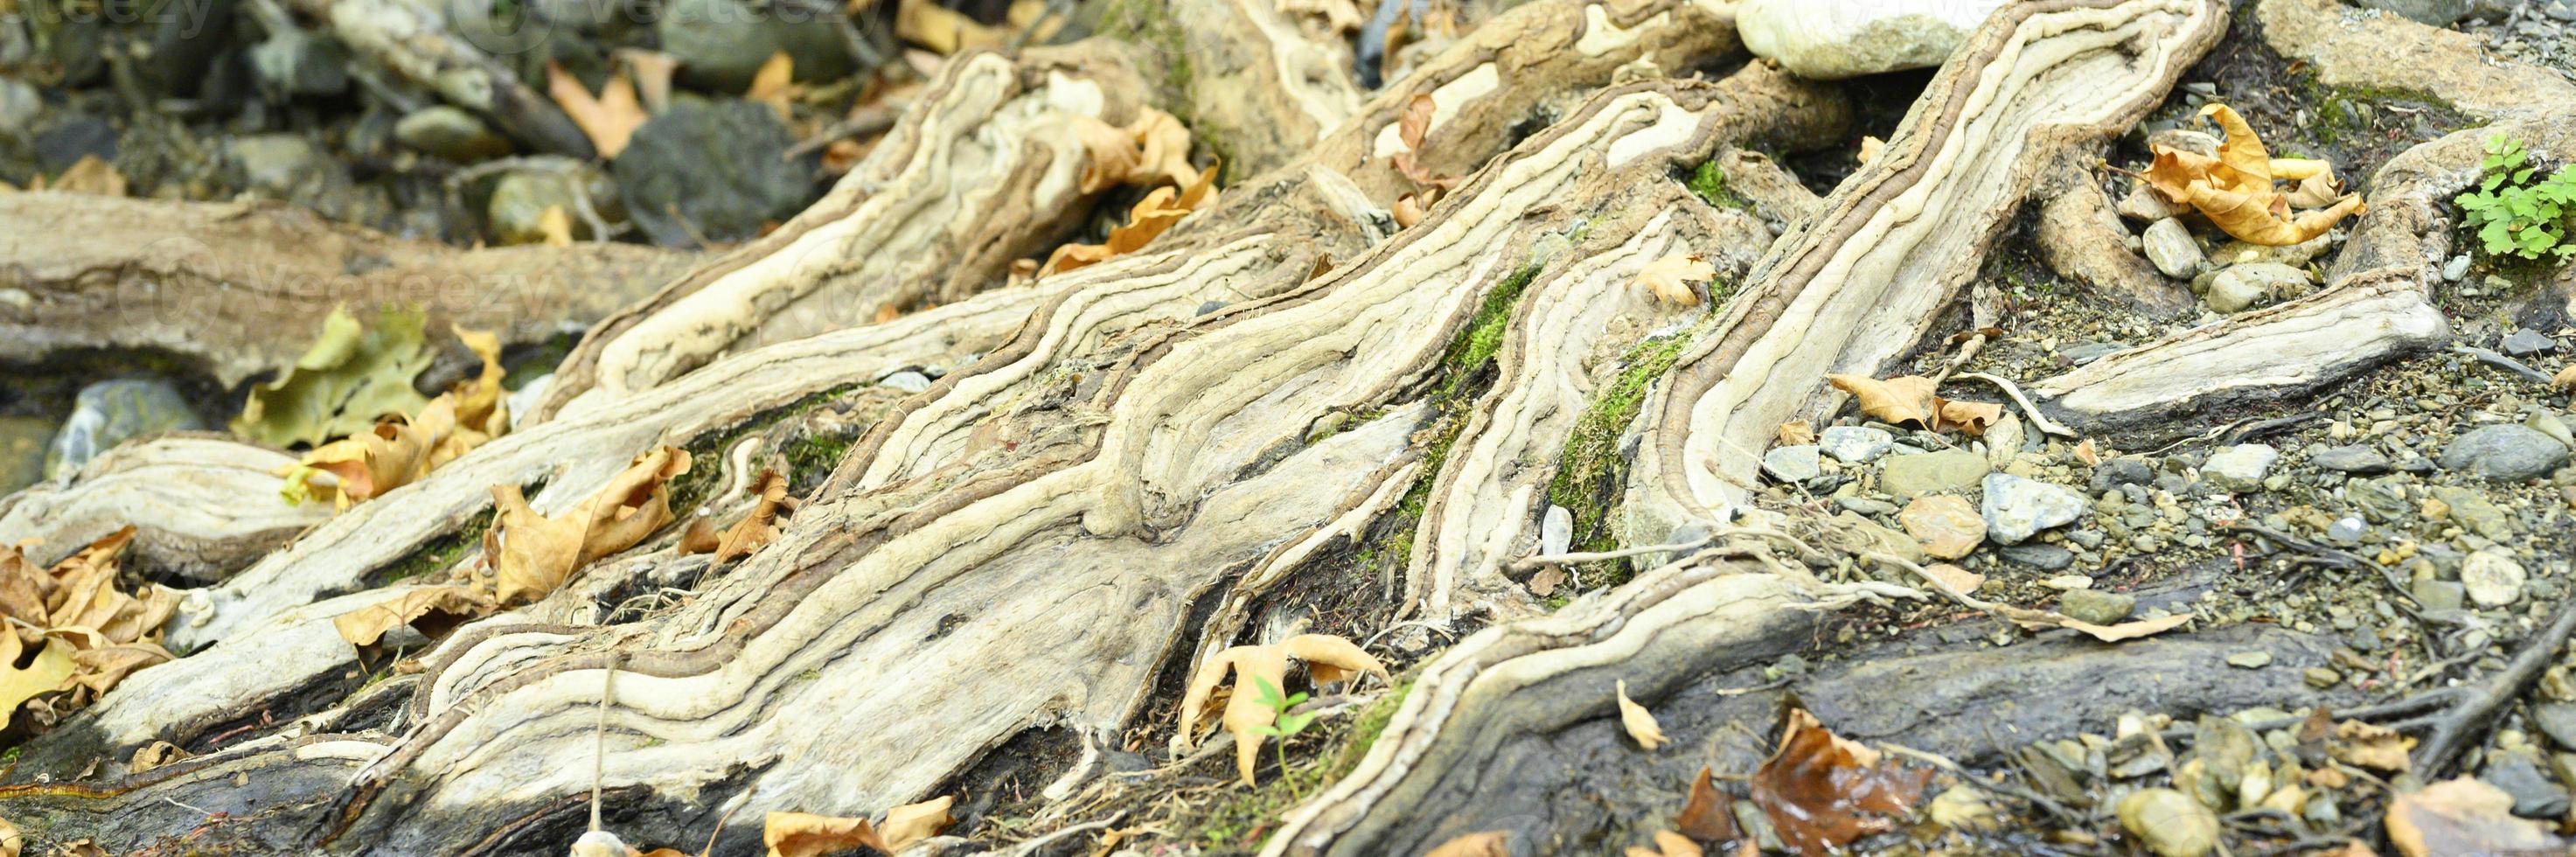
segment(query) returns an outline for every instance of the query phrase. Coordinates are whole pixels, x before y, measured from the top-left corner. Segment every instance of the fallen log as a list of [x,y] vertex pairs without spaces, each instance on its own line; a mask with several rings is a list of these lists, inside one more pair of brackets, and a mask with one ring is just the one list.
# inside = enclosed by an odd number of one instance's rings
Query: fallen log
[[[427,312],[432,331],[452,323],[497,332],[506,343],[538,343],[606,315],[694,263],[691,255],[621,243],[461,250],[328,221],[309,211],[280,203],[194,203],[55,193],[0,194],[0,363],[34,365],[67,351],[132,349],[168,355],[227,386],[292,364],[320,333],[320,320],[341,304],[365,318],[373,308],[417,307]],[[101,235],[149,236],[139,241],[99,241]]]

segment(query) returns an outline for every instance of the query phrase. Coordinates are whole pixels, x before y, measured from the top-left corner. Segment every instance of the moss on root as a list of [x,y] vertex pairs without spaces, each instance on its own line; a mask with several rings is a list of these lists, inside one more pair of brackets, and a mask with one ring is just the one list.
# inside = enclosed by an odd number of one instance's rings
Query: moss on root
[[[1314,742],[1292,742],[1291,765],[1285,770],[1267,771],[1267,778],[1252,788],[1235,790],[1226,799],[1204,807],[1187,837],[1214,854],[1250,853],[1259,849],[1285,813],[1296,805],[1301,795],[1310,797],[1350,773],[1365,757],[1412,689],[1412,681],[1404,681],[1374,700],[1337,730],[1324,724],[1320,744],[1310,754],[1298,751],[1293,744]],[[1265,747],[1265,762],[1276,757]],[[1297,764],[1298,757],[1311,758],[1311,763]]]
[[1700,163],[1684,182],[1686,187],[1712,206],[1750,211],[1750,203],[1727,187],[1725,174],[1714,159]]

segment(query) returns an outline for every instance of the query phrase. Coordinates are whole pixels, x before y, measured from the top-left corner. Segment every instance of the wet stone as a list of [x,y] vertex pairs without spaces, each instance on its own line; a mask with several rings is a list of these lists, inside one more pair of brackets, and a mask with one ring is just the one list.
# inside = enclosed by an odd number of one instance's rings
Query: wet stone
[[2256,444],[2241,444],[2213,453],[2201,464],[2201,476],[2204,481],[2219,490],[2234,493],[2243,493],[2261,490],[2270,466],[2279,458],[2279,452],[2268,445]]
[[2072,551],[2060,546],[2048,544],[2025,544],[2005,547],[2000,550],[2003,557],[2013,562],[2034,567],[2042,571],[2053,572],[2065,570],[2072,565],[2074,557]]
[[2136,599],[2133,595],[2090,589],[2073,589],[2066,591],[2060,598],[2058,611],[2071,618],[2098,625],[2112,625],[2126,620],[2135,609]]
[[1908,455],[1897,455],[1887,459],[1879,479],[1882,490],[1901,499],[1946,491],[1965,489],[1976,485],[1991,469],[1986,457],[1966,450],[1953,449]]
[[2557,345],[2554,339],[2539,331],[2528,328],[2522,328],[2503,338],[2500,344],[2500,349],[2509,355],[2522,356],[2545,353],[2556,350]]
[[2525,426],[2497,424],[2478,427],[2459,436],[2442,451],[2440,462],[2443,468],[2497,481],[2521,481],[2545,474],[2567,460],[2570,449],[2547,434]]
[[1866,463],[1886,453],[1893,445],[1894,439],[1892,434],[1884,430],[1862,426],[1829,426],[1819,433],[1819,445],[1823,453],[1845,463]]
[[1777,446],[1764,454],[1764,469],[1776,478],[1789,482],[1803,482],[1821,475],[1820,451],[1817,445]]
[[1984,479],[1982,512],[1987,524],[1989,537],[2000,544],[2017,544],[2045,530],[2071,523],[2080,517],[2088,506],[2083,495],[2063,487],[2007,474],[1991,474]]
[[2310,462],[2321,468],[2355,474],[2377,474],[2387,472],[2390,467],[2389,458],[2369,446],[2352,445],[2327,448],[2311,456]]
[[74,410],[55,437],[45,465],[48,478],[76,470],[96,456],[128,440],[169,431],[203,429],[203,424],[174,386],[156,379],[120,379],[96,383],[82,389],[77,396]]

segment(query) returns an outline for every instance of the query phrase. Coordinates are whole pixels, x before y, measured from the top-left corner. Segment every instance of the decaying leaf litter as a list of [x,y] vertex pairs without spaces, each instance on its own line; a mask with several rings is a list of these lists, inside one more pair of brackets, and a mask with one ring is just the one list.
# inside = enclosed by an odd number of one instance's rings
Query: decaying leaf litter
[[[1530,506],[1530,598],[1605,599],[1629,577],[1703,547],[1758,544],[1773,573],[1853,594],[1801,650],[1723,689],[1761,695],[1774,715],[1728,720],[1767,754],[1728,762],[1709,723],[1689,711],[1691,678],[1633,673],[1580,690],[1597,733],[1574,783],[1626,776],[1625,796],[1549,822],[1558,837],[1469,829],[1420,849],[1438,854],[1557,853],[1574,841],[1632,854],[2056,848],[2194,854],[2231,846],[2343,853],[2554,847],[2564,825],[2571,688],[2556,654],[2567,526],[2565,312],[2553,276],[2458,244],[2433,281],[2459,350],[2413,355],[2299,398],[2163,424],[2100,429],[2056,411],[2042,379],[2175,332],[2296,311],[2337,287],[2333,257],[2381,207],[2372,171],[2396,150],[2473,123],[2437,103],[2340,89],[2246,28],[2243,9],[2225,41],[2141,130],[2089,165],[2107,216],[2165,288],[2193,293],[2195,317],[2127,314],[2034,259],[2035,229],[2008,232],[1949,322],[1904,360],[1805,379],[1842,406],[1768,427],[1744,526],[1586,549],[1536,534],[1562,507]],[[989,845],[1044,838],[1074,852],[1252,851],[1338,778],[1369,767],[1375,742],[1445,704],[1410,692],[1443,649],[1513,610],[1424,624],[1368,590],[1403,569],[1410,531],[1366,521],[1264,602],[1266,619],[1194,658],[1186,644],[1164,658],[1165,685],[1118,732],[1006,745],[932,792],[965,795],[958,832]],[[674,440],[617,451],[632,464],[570,495],[497,481],[480,532],[381,599],[328,617],[345,642],[367,648],[402,627],[407,641],[461,640],[454,622],[511,610],[563,617],[560,591],[611,562],[696,563],[645,603],[679,605],[777,542],[808,547],[791,451]],[[335,312],[314,346],[243,407],[243,436],[305,448],[282,494],[339,508],[387,502],[512,430],[499,340],[456,328],[478,365],[434,397],[412,387],[435,349],[424,318]],[[2315,651],[2246,646],[2217,659],[2217,702],[2099,712],[2073,729],[1979,749],[1908,747],[1906,732],[1843,738],[1866,713],[1813,714],[1793,697],[1866,668],[1855,643],[1893,640],[1924,653],[2050,645],[2069,630],[2146,663],[2248,624],[2320,639]],[[1017,255],[1008,287],[1033,288],[1150,248],[1220,211],[1218,151],[1174,103],[1115,122],[1080,116],[1055,132],[1080,161],[1092,232]],[[11,610],[27,714],[48,727],[167,653],[153,633],[183,593],[115,571],[127,530],[47,568],[19,557],[31,607]],[[1390,101],[1388,131],[1366,160],[1392,177],[1385,210],[1400,236],[1472,210],[1474,171],[1437,169],[1443,90]],[[888,102],[923,92],[889,72],[827,129],[816,108],[840,98],[781,50],[725,95],[761,105],[807,131],[832,175],[857,164]],[[1381,14],[1352,4],[1296,3],[1270,11],[1357,52],[1387,80],[1490,19],[1472,4]],[[622,53],[601,88],[551,65],[532,78],[606,161],[672,102],[672,64]],[[859,846],[891,851],[942,831],[955,804],[800,805],[767,813],[758,846],[787,855]],[[1615,285],[1679,312],[1727,313],[1743,271],[1688,245],[1648,252]],[[1063,13],[1024,3],[994,24],[926,1],[883,10],[900,37],[939,53],[1051,38]],[[1906,97],[1853,93],[1890,102],[1847,152],[1782,161],[1819,177],[1911,151],[1891,123]],[[579,199],[540,212],[540,242],[565,248],[602,233]],[[1138,777],[1062,780],[1104,749],[1135,755],[1169,739]],[[91,158],[49,185],[122,196],[126,179]],[[202,733],[130,762],[137,773],[217,746]],[[1508,337],[1489,362],[1439,368],[1466,379],[1521,358]],[[977,435],[965,448],[1011,450],[1033,437],[1004,430]],[[1232,772],[1200,735],[1214,724],[1237,749]],[[99,605],[38,603],[67,580]],[[1623,66],[1628,82],[1685,70]],[[909,314],[888,302],[870,320],[889,325]],[[1392,492],[1399,515],[1438,515]],[[2046,704],[2047,689],[2020,689],[2016,705]],[[447,666],[410,659],[388,675]]]

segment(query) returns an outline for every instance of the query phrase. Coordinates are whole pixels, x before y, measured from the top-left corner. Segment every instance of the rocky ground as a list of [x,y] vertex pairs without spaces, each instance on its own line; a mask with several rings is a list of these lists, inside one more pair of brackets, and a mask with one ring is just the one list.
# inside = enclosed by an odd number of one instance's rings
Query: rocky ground
[[[2419,810],[2467,822],[2458,843],[2556,854],[2576,828],[2576,651],[2562,651],[2576,610],[2576,413],[2558,375],[2576,359],[2568,267],[2493,257],[2463,239],[2429,265],[2446,340],[2306,390],[2078,431],[2025,388],[2113,355],[2324,294],[2358,220],[2296,245],[2250,245],[2142,186],[2155,149],[2219,152],[2204,105],[2234,106],[2279,156],[2326,160],[2351,191],[2372,195],[2383,164],[2419,145],[2499,118],[2427,87],[2330,84],[2316,62],[2270,43],[2251,2],[2236,4],[2227,37],[2083,175],[2110,208],[2111,238],[2070,263],[2038,204],[2008,224],[1960,305],[1943,313],[1919,348],[1877,374],[1940,376],[1946,394],[1999,405],[2000,418],[1978,431],[1939,430],[1846,407],[1765,447],[1751,506],[1831,533],[1839,552],[1802,570],[1867,602],[1828,612],[1791,652],[1696,674],[1650,706],[1694,752],[1638,761],[1631,728],[1598,716],[1509,761],[1535,792],[1507,798],[1594,819],[1509,853],[1617,853],[1669,824],[1695,768],[1713,766],[1730,794],[1774,753],[1773,725],[1785,705],[1810,710],[1837,735],[1883,744],[1930,781],[1894,822],[1850,840],[1856,853],[2420,854],[2390,820]],[[942,61],[915,30],[899,45],[892,1],[818,24],[727,13],[734,0],[673,0],[648,21],[619,16],[547,30],[541,44],[501,56],[521,82],[543,90],[549,61],[595,92],[647,51],[682,68],[614,160],[575,145],[547,147],[348,54],[273,3],[243,3],[190,33],[35,16],[1,19],[0,182],[30,188],[92,160],[112,168],[121,194],[164,200],[276,199],[391,234],[471,247],[614,240],[713,253],[751,245],[824,196]],[[1281,583],[1249,637],[1342,633],[1385,660],[1392,685],[1315,699],[1315,730],[1288,736],[1262,787],[1237,786],[1230,752],[1166,758],[1188,670],[1150,667],[1147,714],[1107,737],[1032,727],[945,783],[967,794],[956,835],[1057,853],[1160,855],[1258,852],[1306,800],[1350,774],[1442,655],[1477,630],[1537,619],[1508,611],[1424,621],[1394,595],[1424,502],[1408,496],[1316,564],[1334,572]],[[225,427],[245,393],[158,354],[75,348],[0,378],[0,489],[69,490],[86,463],[128,441]],[[2576,81],[2576,5],[2564,0],[2374,0],[2328,13],[2464,34],[2482,59]],[[801,419],[829,429],[783,433],[795,490],[815,491],[868,430],[858,413],[948,385],[915,367],[808,400]],[[1890,136],[1939,57],[1833,85],[1858,114],[1844,147],[1774,157],[1817,194],[1864,167],[1864,139]],[[1579,612],[1609,601],[1668,557],[1638,552],[1512,566],[1534,609]],[[559,336],[509,348],[511,413],[539,411],[545,376],[585,327],[568,321]],[[958,3],[960,14],[999,35],[1068,42],[1094,30],[1097,8],[1044,35],[1002,4]],[[1568,509],[1540,502],[1538,556],[1597,546]],[[1733,813],[1748,848],[1813,854],[1745,797]],[[2069,627],[2035,628],[1998,604],[2103,626],[2158,622],[2160,633],[2106,643]],[[2411,810],[2398,802],[2456,776],[2494,791]],[[434,395],[478,365],[452,347],[415,384]],[[775,55],[792,58],[793,90],[745,97]],[[1343,37],[1365,58],[1385,49],[1385,24],[1354,25]],[[1774,201],[1695,185],[1711,203],[1757,214]],[[1122,203],[1083,219],[1086,237],[1122,222]],[[604,605],[655,595],[632,584],[595,594]],[[2125,292],[2082,271],[2133,271]]]

